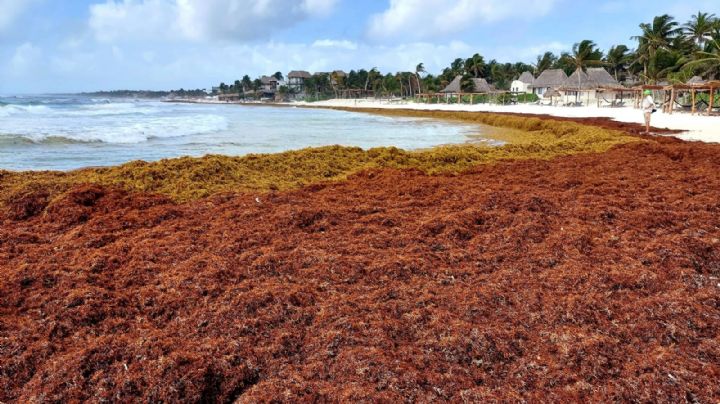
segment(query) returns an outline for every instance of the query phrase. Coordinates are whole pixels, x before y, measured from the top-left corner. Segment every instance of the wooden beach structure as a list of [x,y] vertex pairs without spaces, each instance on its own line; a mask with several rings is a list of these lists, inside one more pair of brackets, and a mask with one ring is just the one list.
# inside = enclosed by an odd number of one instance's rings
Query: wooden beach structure
[[[676,110],[678,106],[683,109],[689,110],[691,114],[701,113],[705,112],[706,115],[711,115],[714,109],[720,108],[720,103],[716,102],[715,98],[719,95],[720,85],[720,81],[716,80],[710,81],[704,81],[698,77],[695,77],[688,82],[674,84],[662,87],[665,94],[664,111],[671,114]],[[682,97],[689,98],[690,104],[682,104],[677,100]],[[705,107],[698,107],[704,103]],[[704,98],[700,95],[708,95]]]
[[453,98],[457,100],[457,103],[464,103],[464,98],[469,97],[471,105],[475,103],[476,98],[485,99],[489,101],[498,101],[498,96],[507,92],[498,90],[492,85],[488,83],[486,79],[482,78],[471,78],[473,86],[472,91],[463,91],[462,86],[463,77],[458,74],[452,82],[447,85],[444,89],[437,93],[419,93],[415,95],[415,99],[424,100],[428,103],[431,103],[433,99],[437,99],[438,103],[443,101],[449,104]]

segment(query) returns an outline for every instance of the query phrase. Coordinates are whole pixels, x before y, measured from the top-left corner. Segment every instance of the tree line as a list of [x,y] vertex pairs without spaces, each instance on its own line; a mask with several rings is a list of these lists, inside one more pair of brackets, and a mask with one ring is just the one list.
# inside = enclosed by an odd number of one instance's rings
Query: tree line
[[[549,51],[539,55],[534,63],[501,63],[495,60],[486,61],[483,56],[477,53],[467,58],[457,58],[438,75],[427,73],[423,63],[419,63],[413,71],[382,73],[377,68],[352,70],[345,75],[337,73],[317,73],[304,81],[305,93],[311,97],[320,98],[336,97],[349,89],[357,94],[372,94],[384,96],[412,96],[418,93],[434,93],[443,89],[458,76],[462,76],[461,85],[464,92],[473,88],[472,78],[483,78],[498,89],[507,90],[514,79],[524,72],[531,72],[536,77],[544,71],[550,69],[563,69],[569,76],[578,69],[584,70],[590,67],[604,67],[620,82],[630,85],[685,82],[695,75],[708,79],[720,79],[720,20],[715,14],[699,12],[684,24],[667,14],[656,16],[652,21],[640,24],[638,34],[628,39],[634,42],[632,48],[625,44],[616,44],[605,52],[599,49],[595,42],[588,39],[577,42],[569,51],[558,54]],[[253,80],[247,75],[229,85],[221,82],[219,89],[220,93],[257,94],[263,85],[259,78]],[[277,90],[281,94],[291,94],[295,89],[283,85]],[[278,72],[274,76],[282,81],[282,73]]]

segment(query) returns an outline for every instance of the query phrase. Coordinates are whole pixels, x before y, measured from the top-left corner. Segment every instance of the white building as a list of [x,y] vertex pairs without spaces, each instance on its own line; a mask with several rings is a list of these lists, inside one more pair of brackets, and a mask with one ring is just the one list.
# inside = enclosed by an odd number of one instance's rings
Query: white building
[[516,93],[531,93],[533,92],[531,87],[535,80],[534,76],[529,72],[523,72],[518,79],[514,80],[511,85],[510,91]]

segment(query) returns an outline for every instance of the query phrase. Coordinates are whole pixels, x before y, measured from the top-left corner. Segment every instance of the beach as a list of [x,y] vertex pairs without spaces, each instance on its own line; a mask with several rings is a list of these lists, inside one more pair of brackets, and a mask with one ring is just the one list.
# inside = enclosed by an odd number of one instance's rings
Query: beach
[[[620,122],[641,124],[643,121],[642,111],[631,107],[612,108],[551,106],[528,104],[506,105],[480,104],[471,105],[459,104],[426,104],[409,101],[403,102],[392,102],[370,99],[335,99],[310,103],[298,103],[298,105],[324,107],[357,108],[402,109],[453,111],[508,113],[526,115],[545,115],[558,117],[581,118],[608,118]],[[720,115],[708,116],[704,114],[675,113],[669,114],[659,111],[652,115],[652,126],[659,128],[663,128],[682,132],[674,135],[682,140],[720,143]]]

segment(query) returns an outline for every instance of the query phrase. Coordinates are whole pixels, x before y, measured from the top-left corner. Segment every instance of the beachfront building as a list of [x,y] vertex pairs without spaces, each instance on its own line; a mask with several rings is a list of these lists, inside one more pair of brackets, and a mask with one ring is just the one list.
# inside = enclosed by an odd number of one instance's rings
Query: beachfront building
[[550,69],[544,71],[535,79],[533,83],[528,86],[533,91],[531,92],[541,97],[548,91],[553,90],[557,90],[565,84],[568,78],[565,72],[561,69]]
[[305,91],[305,81],[312,77],[310,73],[306,71],[291,71],[287,76],[287,85],[291,93],[298,95],[304,95]]
[[336,70],[331,73],[330,74],[331,86],[335,87],[339,85],[343,85],[348,74],[341,70]]
[[463,90],[461,85],[463,76],[459,75],[447,86],[440,93],[450,94],[469,93],[489,93],[495,90],[494,86],[490,85],[484,78],[472,78],[473,86],[473,91],[461,91]]
[[260,91],[263,97],[274,97],[280,85],[280,81],[276,77],[272,76],[263,76],[260,78],[262,85]]
[[533,92],[531,87],[535,80],[535,78],[531,73],[526,71],[521,74],[518,79],[514,80],[511,84],[510,91],[514,93],[528,93],[528,94]]
[[616,106],[618,102],[618,96],[622,97],[622,87],[618,81],[603,68],[589,68],[585,71],[578,69],[567,79],[561,88],[562,93],[565,97],[566,104],[571,105],[601,105],[605,103]]

